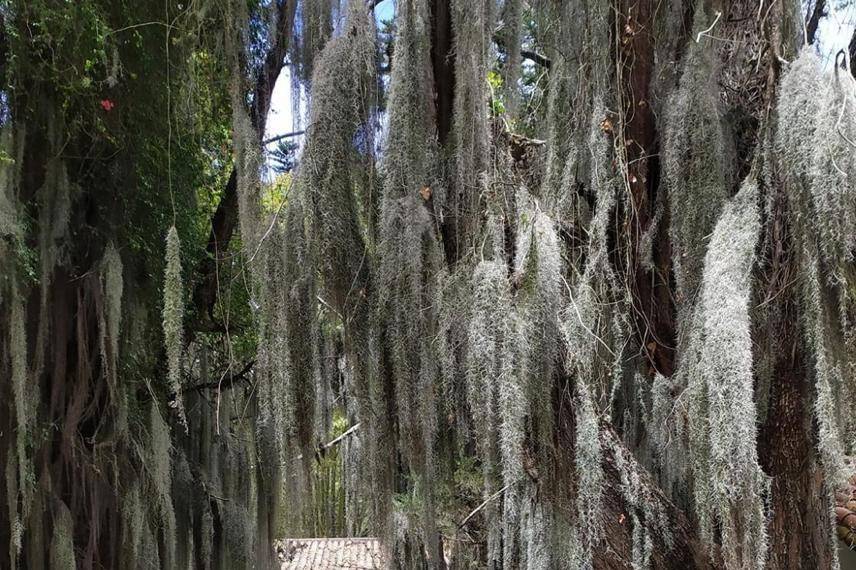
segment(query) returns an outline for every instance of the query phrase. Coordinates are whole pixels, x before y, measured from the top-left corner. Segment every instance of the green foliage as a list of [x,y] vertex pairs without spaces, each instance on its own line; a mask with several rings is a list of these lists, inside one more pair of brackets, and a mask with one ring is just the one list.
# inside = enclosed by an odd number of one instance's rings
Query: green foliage
[[272,183],[265,185],[262,191],[260,199],[262,213],[270,214],[274,214],[282,210],[288,201],[288,197],[293,184],[293,175],[289,172],[284,172],[277,175],[274,179]]
[[[90,112],[76,119],[78,128],[85,123],[94,108],[96,95],[106,83],[104,70],[109,66],[107,49],[110,27],[102,7],[96,2],[55,3],[48,0],[38,0],[24,3],[18,2],[9,5],[9,19],[27,23],[26,28],[7,24],[6,31],[11,48],[9,76],[15,78],[12,83],[13,89],[23,95],[32,86],[27,83],[35,77],[56,88],[58,97],[69,110],[81,111],[83,107],[89,107]],[[37,101],[29,101],[27,112],[38,113]]]

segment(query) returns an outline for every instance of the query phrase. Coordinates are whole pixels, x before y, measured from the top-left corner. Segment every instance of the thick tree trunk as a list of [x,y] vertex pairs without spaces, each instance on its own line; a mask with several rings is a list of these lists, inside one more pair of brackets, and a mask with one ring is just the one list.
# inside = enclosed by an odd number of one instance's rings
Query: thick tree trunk
[[[775,194],[776,209],[767,223],[777,247],[762,263],[767,299],[776,296],[772,313],[779,316],[756,334],[776,336],[776,352],[767,418],[759,433],[758,450],[763,469],[771,477],[770,568],[831,568],[833,553],[831,549],[828,488],[816,459],[811,406],[813,386],[807,366],[793,283],[784,282],[794,271],[793,243],[788,233],[784,189],[780,186],[766,190]],[[674,313],[669,276],[671,255],[668,236],[668,212],[661,220],[652,247],[655,272],[648,272],[639,265],[639,239],[650,226],[656,192],[665,190],[659,183],[658,146],[659,137],[649,101],[653,68],[653,2],[646,0],[621,1],[617,30],[621,30],[618,53],[624,111],[627,118],[624,128],[627,170],[626,181],[633,211],[627,213],[631,246],[628,274],[636,316],[637,337],[650,368],[669,376],[674,369]],[[717,49],[721,60],[721,89],[738,155],[738,181],[746,176],[766,127],[772,128],[769,110],[775,99],[781,54],[794,52],[783,32],[789,26],[787,8],[781,4],[772,6],[764,19],[754,18],[758,3],[745,0],[711,2],[710,9],[723,12],[715,33],[720,38],[739,40],[742,49],[734,50],[718,44],[708,49]],[[819,9],[812,10],[809,25],[813,31],[824,3],[817,2]],[[615,552],[626,552],[632,545],[616,543]],[[673,567],[696,567],[686,561]],[[762,52],[754,46],[767,46]]]
[[[606,450],[604,461],[606,480],[603,496],[604,544],[599,546],[595,554],[594,567],[598,570],[623,570],[634,567],[634,541],[632,515],[638,508],[628,504],[623,498],[622,485],[622,471],[638,474],[638,487],[633,490],[636,500],[656,503],[667,519],[669,538],[653,533],[653,547],[650,560],[651,568],[658,570],[672,569],[677,570],[690,569],[701,570],[718,568],[712,556],[716,556],[716,545],[706,545],[699,540],[696,525],[668,499],[650,475],[633,459],[630,451],[624,448],[620,438],[609,426],[602,426]],[[644,521],[648,525],[656,527],[656,521]],[[640,520],[644,520],[644,514],[636,512]],[[634,463],[628,468],[626,463],[629,459]]]
[[[119,525],[115,490],[119,472],[104,468],[103,454],[129,455],[118,442],[105,436],[112,432],[116,417],[101,356],[99,315],[103,309],[104,300],[97,264],[104,250],[104,243],[82,241],[69,246],[63,266],[47,267],[40,281],[20,291],[25,306],[28,390],[36,393],[37,404],[29,421],[38,426],[43,420],[56,426],[30,442],[33,471],[33,500],[25,526],[20,564],[25,568],[35,570],[50,567],[49,548],[57,510],[62,503],[72,513],[75,543],[81,547],[78,559],[83,568],[113,567],[118,563]],[[46,180],[46,170],[55,153],[49,145],[39,144],[46,125],[33,123],[25,154],[21,197],[31,197],[36,219],[44,219],[37,211],[56,207],[51,203],[35,203],[35,196]],[[95,208],[87,195],[76,200],[69,218],[73,220],[87,218]],[[8,430],[13,435],[18,428]]]
[[438,0],[431,3],[432,30],[431,57],[434,84],[436,117],[438,138],[441,145],[445,145],[450,135],[452,123],[455,79],[454,70],[454,54],[452,50],[453,33],[452,29],[450,0]]
[[[631,210],[625,213],[630,241],[626,272],[630,287],[635,319],[637,341],[649,365],[649,375],[655,371],[670,377],[675,367],[675,310],[673,296],[670,290],[671,260],[671,248],[669,238],[669,213],[666,207],[657,226],[652,229],[658,199],[667,204],[666,187],[660,183],[659,137],[651,99],[651,91],[654,74],[654,19],[656,7],[654,0],[622,0],[618,14],[620,35],[616,44],[621,46],[616,54],[620,71],[620,94],[624,118],[625,183],[630,195]],[[642,246],[643,236],[649,231],[654,231],[651,250],[653,269],[647,269],[644,264]]]
[[830,512],[832,504],[827,483],[817,457],[811,403],[814,397],[814,386],[807,359],[807,349],[800,325],[804,317],[800,313],[797,290],[792,278],[797,271],[794,239],[789,227],[785,190],[781,184],[766,190],[774,194],[772,216],[767,222],[770,233],[768,258],[763,265],[761,298],[773,305],[767,310],[773,317],[755,329],[763,339],[759,342],[760,350],[771,350],[774,354],[765,423],[759,430],[758,449],[760,462],[765,472],[771,479],[771,518],[768,531],[771,538],[770,567],[778,569],[833,568],[834,556]]
[[[447,148],[452,130],[452,124],[455,84],[452,17],[451,12],[451,0],[437,0],[431,3],[431,63],[434,86],[434,115],[438,138],[441,148]],[[444,251],[447,263],[452,266],[457,259],[455,225],[451,218],[447,218],[441,226]]]
[[[759,432],[759,457],[765,473],[771,477],[771,519],[769,529],[771,548],[769,567],[779,569],[832,568],[833,559],[830,517],[830,502],[822,470],[816,460],[811,429],[811,396],[806,376],[806,369],[798,339],[790,337],[784,347],[790,346],[792,352],[781,354],[774,367],[767,421]],[[770,324],[779,335],[792,327],[797,318],[792,312],[787,312],[787,321]]]

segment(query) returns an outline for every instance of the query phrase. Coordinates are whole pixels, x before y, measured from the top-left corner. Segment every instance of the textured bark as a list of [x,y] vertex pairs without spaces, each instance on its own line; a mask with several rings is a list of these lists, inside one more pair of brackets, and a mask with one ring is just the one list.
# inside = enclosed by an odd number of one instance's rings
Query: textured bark
[[[75,543],[83,546],[78,559],[83,568],[109,567],[116,565],[118,545],[121,539],[118,533],[118,508],[115,492],[117,471],[105,470],[101,458],[103,453],[127,457],[128,451],[109,437],[115,417],[101,369],[98,314],[104,301],[96,267],[104,243],[81,242],[69,251],[69,258],[65,265],[51,270],[46,302],[50,310],[41,312],[41,288],[35,284],[26,293],[28,369],[34,390],[40,393],[40,406],[47,404],[47,415],[58,427],[32,452],[36,495],[27,526],[21,561],[23,567],[35,570],[48,567],[47,544],[41,541],[52,534],[52,522],[56,501],[62,500],[74,516]],[[29,146],[27,153],[33,176],[25,185],[41,182],[50,154],[45,154],[40,146]],[[85,197],[75,202],[72,219],[92,209],[91,199]]]
[[[449,141],[452,125],[455,84],[453,40],[453,33],[451,17],[451,0],[438,0],[431,3],[431,63],[434,86],[434,108],[438,139],[441,147],[445,147]],[[455,224],[448,217],[440,227],[446,261],[451,266],[456,261],[458,254],[456,245]]]
[[[784,189],[776,186],[766,190],[776,194],[778,208],[767,222],[775,248],[762,263],[768,298],[784,290],[775,300],[778,318],[756,333],[778,338],[767,420],[760,431],[758,445],[763,470],[772,478],[770,537],[771,541],[770,568],[831,567],[833,558],[829,536],[829,507],[823,473],[816,460],[811,412],[812,384],[806,363],[807,350],[800,335],[796,299],[786,280],[795,272],[785,214]],[[627,213],[631,249],[628,281],[632,288],[638,340],[650,367],[668,376],[674,369],[674,315],[669,286],[670,257],[667,219],[662,219],[653,243],[654,274],[639,267],[638,239],[650,226],[656,192],[664,190],[658,183],[658,135],[648,99],[654,68],[652,30],[654,3],[647,0],[621,1],[619,54],[625,124],[627,183],[633,210]],[[738,181],[749,172],[773,102],[780,71],[779,55],[793,52],[782,31],[787,25],[786,7],[774,5],[764,20],[749,17],[758,6],[755,2],[739,0],[728,2],[712,2],[710,8],[724,12],[716,31],[717,37],[738,39],[747,46],[744,50],[731,50],[725,44],[716,46],[721,63],[720,85],[738,155]],[[627,537],[608,530],[614,561],[600,560],[603,568],[619,568],[628,566],[618,559],[633,546]],[[658,549],[656,567],[697,567],[699,560],[670,560]],[[613,502],[617,493],[607,492],[607,500]],[[615,513],[615,504],[605,511]],[[821,0],[815,12],[824,8]],[[763,52],[753,46],[767,46]]]
[[[759,455],[764,470],[772,478],[771,497],[772,517],[769,528],[771,540],[770,567],[779,569],[832,568],[833,556],[831,549],[829,510],[830,506],[822,472],[814,457],[814,443],[811,438],[810,421],[811,410],[808,404],[812,395],[807,393],[806,371],[799,347],[794,345],[798,340],[794,339],[791,344],[794,351],[779,358],[774,369],[768,420],[761,430],[759,440]],[[782,321],[775,330],[785,333],[791,324]]]
[[[769,247],[759,265],[762,269],[761,282],[766,288],[763,298],[772,299],[770,314],[774,315],[760,333],[773,340],[772,346],[776,347],[770,386],[770,398],[765,422],[759,431],[758,444],[759,459],[765,472],[772,479],[771,494],[772,517],[768,531],[771,538],[769,564],[771,568],[793,569],[810,567],[819,569],[832,568],[835,555],[831,538],[829,484],[817,460],[816,441],[813,425],[811,403],[814,397],[813,375],[809,372],[810,352],[801,330],[800,299],[792,278],[798,274],[796,245],[788,214],[788,191],[783,182],[774,179],[772,187],[766,188],[773,205],[766,223]],[[756,107],[745,106],[760,117],[774,100],[781,71],[778,58],[771,56],[795,51],[783,31],[787,24],[787,11],[783,4],[772,5],[769,19],[755,29],[770,45],[772,53],[757,73],[765,83],[763,96],[757,98]],[[746,2],[744,12],[750,10],[752,2]],[[759,134],[750,132],[749,137],[757,138]]]
[[451,131],[453,112],[453,106],[455,79],[454,70],[454,55],[452,49],[453,33],[451,19],[451,7],[450,0],[438,0],[431,3],[432,30],[431,47],[431,58],[434,81],[435,103],[438,137],[441,145],[445,145]]
[[675,306],[670,289],[671,249],[668,232],[669,222],[668,208],[655,229],[652,249],[653,271],[643,267],[641,244],[642,236],[651,230],[657,193],[666,191],[664,185],[659,185],[660,173],[658,132],[650,98],[650,92],[654,69],[654,39],[652,34],[656,4],[653,0],[623,0],[620,5],[620,49],[617,55],[621,72],[621,93],[624,115],[625,162],[628,166],[625,173],[625,182],[629,190],[632,209],[625,214],[630,242],[629,265],[626,269],[628,283],[631,288],[637,338],[641,350],[649,364],[651,374],[655,371],[669,377],[675,369]]
[[767,190],[776,194],[775,208],[769,221],[771,249],[762,280],[766,285],[764,295],[768,299],[776,295],[771,313],[776,316],[757,333],[777,339],[772,344],[776,347],[766,421],[759,431],[758,447],[760,464],[771,479],[771,505],[772,514],[768,531],[771,538],[770,567],[779,569],[832,568],[833,559],[829,510],[831,506],[823,473],[817,460],[812,425],[813,384],[806,360],[807,349],[799,327],[800,319],[794,284],[788,282],[796,272],[792,237],[788,228],[784,188],[780,185]]

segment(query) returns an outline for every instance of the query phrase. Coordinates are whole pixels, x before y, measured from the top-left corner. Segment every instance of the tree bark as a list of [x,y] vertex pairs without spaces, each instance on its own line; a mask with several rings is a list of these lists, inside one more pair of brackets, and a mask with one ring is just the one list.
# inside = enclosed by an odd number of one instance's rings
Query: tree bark
[[770,567],[779,569],[832,568],[834,559],[829,514],[831,505],[824,473],[817,459],[811,405],[814,389],[808,361],[809,350],[800,329],[803,318],[800,313],[799,298],[792,276],[798,271],[793,235],[789,227],[787,193],[783,183],[766,190],[773,194],[772,218],[767,221],[770,234],[768,253],[761,266],[761,299],[772,299],[766,311],[774,317],[756,326],[757,334],[761,335],[760,350],[770,350],[774,355],[766,418],[759,431],[758,444],[759,460],[765,473],[771,478],[771,516],[768,531],[771,538]]
[[[629,239],[629,266],[625,267],[633,306],[637,340],[649,367],[649,376],[655,371],[670,377],[675,367],[675,308],[670,287],[671,263],[671,246],[668,233],[669,215],[667,208],[657,226],[653,228],[657,192],[666,193],[665,186],[660,184],[659,139],[650,93],[654,69],[654,17],[656,6],[655,0],[621,0],[619,14],[621,35],[616,44],[622,46],[616,55],[621,72],[620,76],[622,107],[624,113],[623,132],[626,170],[624,174],[631,201],[631,210],[624,213]],[[643,236],[653,230],[652,260],[655,268],[649,270],[645,267],[641,246]],[[665,204],[667,199],[666,195],[658,197]]]
[[[699,540],[695,523],[669,500],[648,473],[635,460],[631,452],[625,449],[620,437],[607,425],[602,425],[602,438],[605,443],[604,465],[606,480],[603,495],[604,544],[596,548],[594,566],[595,570],[625,570],[633,567],[633,556],[634,544],[632,514],[638,508],[627,504],[622,495],[622,479],[619,465],[626,469],[627,460],[631,461],[630,470],[638,474],[639,488],[632,490],[640,502],[648,501],[658,504],[665,514],[672,543],[667,545],[668,539],[654,532],[652,538],[654,546],[651,552],[651,569],[686,569],[703,570],[720,567],[715,562],[717,545],[706,545]],[[650,526],[656,528],[656,521],[645,521]],[[644,521],[643,513],[637,512],[637,516]],[[623,460],[617,457],[618,453],[622,455]]]
[[448,141],[452,124],[455,78],[454,69],[453,34],[451,18],[451,7],[450,0],[438,0],[431,3],[431,57],[434,85],[436,118],[438,138],[441,145],[445,145]]

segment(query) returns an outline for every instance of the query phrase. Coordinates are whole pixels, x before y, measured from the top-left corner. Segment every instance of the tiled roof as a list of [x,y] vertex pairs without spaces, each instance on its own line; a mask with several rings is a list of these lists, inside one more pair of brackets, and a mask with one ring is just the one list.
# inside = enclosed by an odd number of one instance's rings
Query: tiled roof
[[380,544],[376,538],[308,538],[306,539],[286,539],[279,542],[277,547],[282,564],[280,570],[377,570],[382,568]]
[[837,533],[840,539],[851,549],[856,548],[856,475],[853,475],[846,485],[842,485],[837,491],[835,496],[836,502],[834,511],[835,511],[837,526]]

